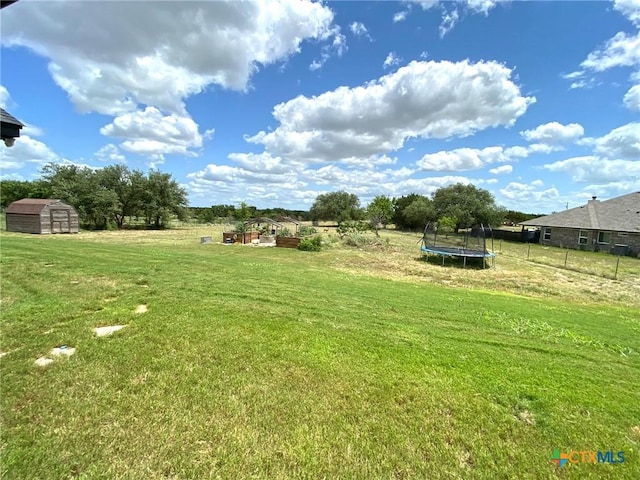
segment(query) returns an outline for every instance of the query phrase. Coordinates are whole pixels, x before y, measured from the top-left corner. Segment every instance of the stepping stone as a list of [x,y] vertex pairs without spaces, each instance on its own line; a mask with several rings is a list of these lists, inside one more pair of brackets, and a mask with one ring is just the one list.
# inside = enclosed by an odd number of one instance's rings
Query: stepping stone
[[127,327],[127,325],[113,325],[115,326],[110,326],[98,327],[94,328],[94,333],[95,331],[96,336],[100,337],[112,335],[115,332]]
[[35,360],[35,364],[40,367],[44,367],[49,365],[49,364],[53,363],[53,360],[49,358],[43,357],[39,357],[39,358]]
[[137,306],[134,313],[138,314],[145,313],[149,310],[148,309],[146,305],[142,304]]

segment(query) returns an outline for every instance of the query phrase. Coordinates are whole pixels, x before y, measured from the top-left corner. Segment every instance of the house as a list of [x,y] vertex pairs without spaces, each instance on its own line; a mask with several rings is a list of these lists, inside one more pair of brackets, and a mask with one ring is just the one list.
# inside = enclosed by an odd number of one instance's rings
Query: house
[[42,234],[57,233],[78,233],[79,229],[79,221],[78,214],[72,206],[55,199],[35,199],[27,198],[10,203],[6,209],[6,223],[7,231]]
[[524,226],[534,226],[539,228],[541,232],[539,242],[545,245],[594,251],[601,251],[625,255],[640,256],[640,192],[635,192],[601,202],[594,196],[586,205],[526,221],[520,224]]

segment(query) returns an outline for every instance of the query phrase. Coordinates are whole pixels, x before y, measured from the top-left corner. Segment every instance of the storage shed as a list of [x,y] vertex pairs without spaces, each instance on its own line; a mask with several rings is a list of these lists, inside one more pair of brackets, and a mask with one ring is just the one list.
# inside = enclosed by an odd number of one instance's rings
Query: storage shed
[[72,206],[55,199],[35,199],[27,198],[11,203],[6,210],[6,223],[7,231],[42,234],[57,233],[78,233],[79,229],[79,223],[78,214]]

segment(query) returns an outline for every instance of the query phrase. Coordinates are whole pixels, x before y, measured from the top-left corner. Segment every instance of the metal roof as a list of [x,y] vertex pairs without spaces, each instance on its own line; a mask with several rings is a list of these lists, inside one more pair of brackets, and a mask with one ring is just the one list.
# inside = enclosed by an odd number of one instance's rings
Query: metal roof
[[55,199],[38,199],[26,198],[14,202],[9,205],[6,210],[6,214],[9,214],[39,215],[44,208],[49,205],[59,203],[57,204],[63,203]]
[[244,222],[244,225],[250,225],[263,223],[268,224],[274,225],[279,227],[283,227],[284,226],[280,223],[274,220],[267,217],[255,217],[257,218],[250,219]]
[[592,199],[585,205],[549,215],[522,222],[521,225],[530,226],[578,228],[588,230],[598,230],[640,233],[640,192],[634,192],[629,194],[603,201]]
[[18,126],[21,129],[24,125],[12,115],[5,110],[1,108],[0,109],[0,120],[1,122],[10,124]]

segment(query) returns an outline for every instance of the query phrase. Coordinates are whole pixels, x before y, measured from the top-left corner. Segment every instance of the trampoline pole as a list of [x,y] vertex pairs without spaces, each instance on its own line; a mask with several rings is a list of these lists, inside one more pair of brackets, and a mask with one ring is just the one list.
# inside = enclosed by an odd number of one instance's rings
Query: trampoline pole
[[445,255],[442,255],[442,266],[444,266]]
[[464,256],[463,259],[463,268],[466,268],[466,258],[468,257]]

